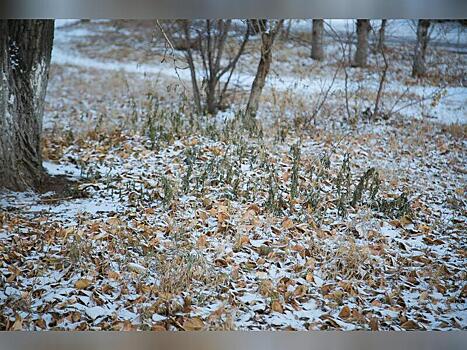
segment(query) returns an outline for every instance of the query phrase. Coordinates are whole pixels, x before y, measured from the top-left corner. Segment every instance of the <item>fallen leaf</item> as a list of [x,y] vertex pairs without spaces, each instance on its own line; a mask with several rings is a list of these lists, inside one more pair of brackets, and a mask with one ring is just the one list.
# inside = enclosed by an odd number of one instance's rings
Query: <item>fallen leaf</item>
[[418,324],[414,321],[413,320],[409,320],[405,322],[400,326],[406,330],[413,330],[418,329],[420,328]]
[[290,228],[294,227],[294,224],[292,220],[288,218],[286,218],[282,223],[282,228],[286,229],[290,229]]
[[276,312],[281,313],[283,313],[283,308],[281,304],[278,300],[274,300],[271,305],[271,309]]
[[248,210],[252,210],[253,211],[257,214],[259,214],[261,212],[261,208],[256,204],[255,203],[251,204],[248,208]]
[[304,285],[300,285],[299,287],[298,285],[294,292],[294,296],[297,298],[303,297],[303,296],[307,294],[308,290],[308,288]]
[[204,327],[204,323],[201,319],[196,317],[197,318],[185,319],[185,320],[183,324],[183,328],[187,331],[198,331],[203,329]]
[[244,235],[240,237],[240,245],[243,246],[249,244],[250,241],[248,236]]
[[207,237],[205,235],[201,235],[198,239],[196,245],[199,248],[205,248],[207,245]]
[[10,330],[17,331],[23,330],[22,329],[22,320],[21,316],[17,314],[16,317],[15,321]]
[[339,314],[339,317],[345,319],[349,317],[351,312],[350,308],[348,306],[344,306],[341,310]]
[[81,279],[76,282],[75,283],[75,288],[78,289],[85,289],[89,287],[92,283],[92,281],[88,279]]
[[378,331],[379,329],[379,322],[377,318],[376,317],[372,317],[370,320],[369,325],[371,330],[374,331]]
[[155,324],[157,325],[153,325],[151,328],[152,331],[160,332],[161,331],[166,331],[168,330],[164,327],[166,326],[159,325]]

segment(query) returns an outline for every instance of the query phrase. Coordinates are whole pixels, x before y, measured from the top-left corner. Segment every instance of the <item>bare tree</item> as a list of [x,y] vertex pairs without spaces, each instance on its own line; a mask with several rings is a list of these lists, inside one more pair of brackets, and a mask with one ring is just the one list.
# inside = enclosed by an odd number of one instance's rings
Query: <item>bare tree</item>
[[[380,110],[380,106],[381,100],[383,93],[384,85],[386,80],[387,72],[389,68],[389,64],[385,53],[385,49],[383,44],[381,45],[380,46],[378,41],[379,52],[381,53],[383,60],[384,65],[383,68],[380,79],[378,90],[372,115],[373,118],[378,118]],[[379,33],[381,36],[381,27]]]
[[290,20],[287,20],[287,25],[282,28],[281,35],[282,33],[281,37],[282,39],[287,40],[289,39],[292,25],[293,20],[292,19],[288,19]]
[[247,22],[247,26],[249,27],[250,31],[251,34],[254,35],[260,34],[266,30],[266,26],[267,20],[265,19],[248,19]]
[[246,115],[255,117],[259,106],[259,102],[265,83],[266,78],[269,72],[272,59],[272,49],[275,39],[283,24],[284,20],[270,20],[266,21],[266,28],[261,34],[261,54],[254,81],[253,81],[246,109]]
[[382,19],[380,29],[379,27],[378,38],[377,51],[381,52],[384,48],[385,36],[385,32],[387,23],[387,19]]
[[312,45],[311,58],[320,61],[324,59],[323,40],[324,24],[324,20],[322,19],[313,19],[312,24]]
[[[340,46],[342,54],[342,58],[338,62],[338,68],[342,68],[344,73],[344,87],[345,107],[347,120],[351,120],[352,115],[350,109],[349,98],[349,89],[348,85],[349,79],[349,74],[347,70],[347,65],[350,60],[351,50],[352,34],[347,30],[343,39],[330,24],[326,23],[329,32]],[[336,72],[337,75],[337,69]]]
[[430,21],[422,19],[418,21],[417,30],[417,41],[415,47],[414,58],[412,72],[412,77],[419,77],[425,75],[426,71],[425,57],[429,36],[428,32],[430,25]]
[[[229,33],[232,29],[232,20],[222,20],[213,20],[193,21],[185,20],[177,21],[180,25],[185,44],[184,47],[185,57],[191,73],[191,78],[195,103],[197,109],[199,113],[216,114],[220,108],[222,108],[225,102],[225,95],[234,70],[240,57],[244,53],[245,46],[249,39],[250,31],[248,25],[239,44],[235,39],[229,42]],[[199,54],[202,68],[198,70],[195,55]],[[226,80],[222,82],[223,76],[227,76]],[[230,57],[226,57],[228,52],[231,53]],[[201,73],[201,81],[197,75]],[[227,48],[230,43],[231,47]]]
[[354,59],[353,66],[356,67],[364,67],[367,65],[368,49],[368,35],[370,28],[370,23],[368,19],[357,19],[357,47]]
[[41,140],[42,122],[53,40],[54,20],[0,20],[0,63],[1,67],[0,78],[0,186],[14,190],[23,190],[39,187],[45,175],[42,165]]

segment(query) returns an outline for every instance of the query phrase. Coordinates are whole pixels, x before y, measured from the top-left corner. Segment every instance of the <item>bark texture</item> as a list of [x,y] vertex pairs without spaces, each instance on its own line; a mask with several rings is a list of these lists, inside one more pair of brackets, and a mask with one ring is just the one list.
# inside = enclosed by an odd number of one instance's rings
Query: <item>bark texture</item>
[[370,28],[370,23],[368,19],[358,19],[357,22],[357,47],[354,60],[353,66],[358,67],[364,67],[367,65],[368,49],[368,35]]
[[323,40],[324,24],[324,20],[320,19],[313,19],[312,24],[312,45],[311,58],[320,61],[324,59]]
[[264,88],[266,78],[269,72],[272,59],[272,48],[277,34],[282,26],[284,20],[279,20],[274,24],[269,23],[270,28],[261,34],[261,55],[254,81],[253,81],[246,109],[246,115],[248,116],[255,117],[259,106],[259,102],[263,88]]
[[415,48],[414,59],[412,71],[412,77],[420,77],[426,74],[426,67],[425,58],[427,46],[429,38],[428,31],[429,31],[430,21],[428,20],[419,20],[417,27],[417,40]]
[[38,187],[43,179],[44,171],[42,167],[41,146],[41,139],[42,121],[53,39],[54,20],[0,20],[0,63],[1,67],[0,84],[0,187],[16,190],[24,190]]

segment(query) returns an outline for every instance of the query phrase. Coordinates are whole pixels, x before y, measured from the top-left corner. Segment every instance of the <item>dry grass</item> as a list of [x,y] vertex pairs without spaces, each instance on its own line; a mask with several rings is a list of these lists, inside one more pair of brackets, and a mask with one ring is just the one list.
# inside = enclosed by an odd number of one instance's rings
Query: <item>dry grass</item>
[[354,240],[352,238],[336,242],[338,243],[337,249],[330,253],[329,267],[326,272],[328,278],[334,279],[338,276],[348,280],[361,280],[366,277],[366,273],[372,262],[369,246],[365,246],[357,245]]
[[220,282],[220,277],[212,272],[213,270],[206,259],[200,254],[194,253],[187,251],[175,251],[173,256],[165,255],[158,256],[158,266],[157,270],[159,275],[159,284],[156,289],[161,293],[172,295],[179,295],[183,292],[188,292],[197,285],[201,284],[206,286],[215,284]]
[[467,136],[467,125],[465,124],[454,123],[442,127],[442,131],[447,133],[449,134],[456,139],[461,140],[466,140]]

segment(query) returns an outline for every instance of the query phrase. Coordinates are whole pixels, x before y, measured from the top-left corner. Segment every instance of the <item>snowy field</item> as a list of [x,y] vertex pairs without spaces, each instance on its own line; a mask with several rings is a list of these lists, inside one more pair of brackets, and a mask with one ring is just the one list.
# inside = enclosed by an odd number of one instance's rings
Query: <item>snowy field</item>
[[[467,34],[463,27],[451,25],[435,25],[427,58],[429,69],[426,79],[412,79],[410,73],[415,34],[413,21],[388,21],[386,50],[390,63],[382,103],[385,118],[369,121],[364,114],[374,103],[382,68],[380,55],[372,52],[368,69],[347,68],[348,79],[338,64],[342,53],[331,28],[326,31],[326,60],[318,63],[309,58],[310,21],[293,21],[289,39],[277,41],[271,73],[268,77],[257,122],[247,124],[237,112],[244,104],[259,59],[257,38],[251,42],[232,79],[231,105],[214,117],[198,117],[191,112],[190,73],[183,64],[181,52],[167,53],[166,43],[156,34],[156,24],[151,22],[57,20],[44,124],[44,166],[51,175],[65,176],[77,185],[61,193],[0,193],[0,329],[135,330],[253,330],[266,329],[299,330],[447,330],[467,328],[466,240],[467,116],[466,64]],[[340,36],[353,29],[353,23],[345,20],[327,21]],[[348,116],[345,95],[351,112]]]

